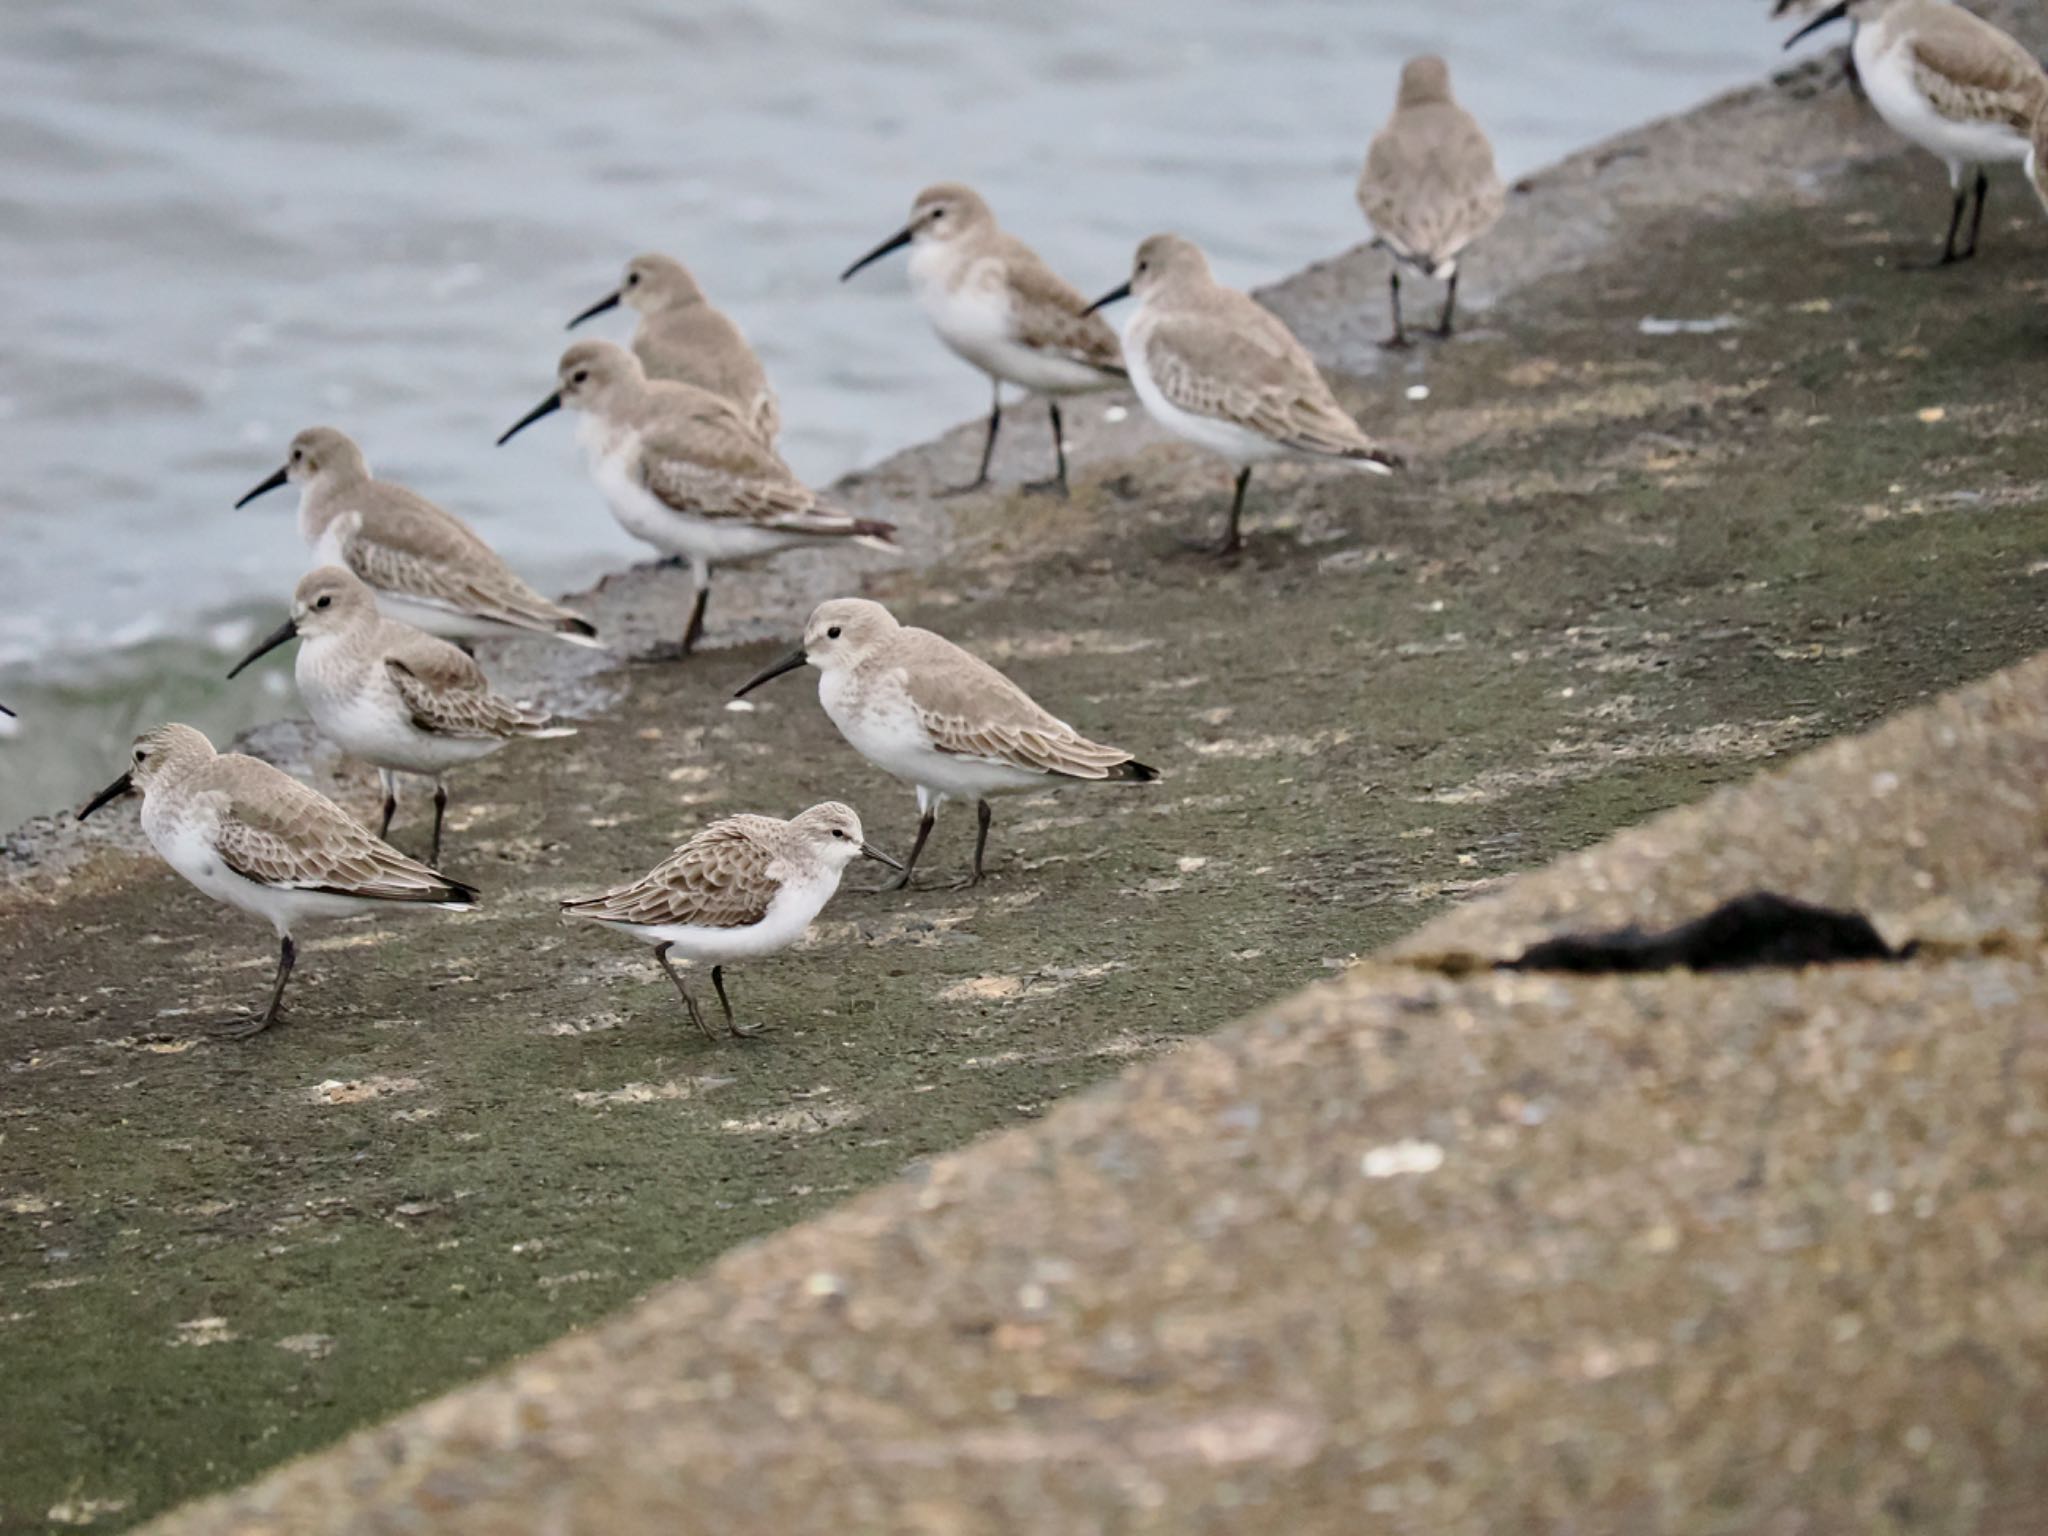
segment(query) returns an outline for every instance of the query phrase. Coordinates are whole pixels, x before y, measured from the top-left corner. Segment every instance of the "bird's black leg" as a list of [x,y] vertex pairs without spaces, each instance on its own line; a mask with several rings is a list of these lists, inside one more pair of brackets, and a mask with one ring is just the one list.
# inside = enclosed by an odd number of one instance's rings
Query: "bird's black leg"
[[1438,325],[1435,329],[1435,335],[1442,339],[1449,339],[1453,334],[1453,324],[1458,275],[1455,269],[1449,279],[1445,301]]
[[1400,296],[1400,276],[1398,264],[1390,266],[1389,279],[1390,299],[1393,323],[1393,333],[1379,344],[1389,350],[1404,349],[1410,345],[1403,326]]
[[1054,477],[1026,485],[1023,489],[1033,492],[1051,492],[1065,498],[1069,495],[1067,464],[1064,451],[1063,424],[1057,400],[1049,397],[1047,402],[1056,457],[1056,472]]
[[396,776],[389,769],[379,770],[384,794],[379,834],[380,839],[388,841],[391,823],[397,807]]
[[655,957],[681,997],[692,1021],[706,1037],[715,1041],[718,1037],[709,1027],[679,974],[673,968],[668,959],[669,945],[665,943],[657,946],[654,952]]
[[1959,260],[1975,256],[1985,208],[1985,202],[1988,191],[1988,174],[1981,168],[1977,171],[1974,187],[1975,202],[1970,225],[1968,244],[1960,254]]
[[879,885],[865,888],[867,894],[887,893],[901,890],[909,886],[914,868],[934,826],[937,812],[933,807],[922,814],[914,841],[900,873],[896,878]]
[[704,629],[705,612],[708,605],[709,583],[708,578],[698,583],[681,644],[681,651],[684,656],[691,654]]
[[437,778],[434,787],[434,805],[435,809],[429,866],[437,869],[440,862],[443,826],[448,795],[445,783]]
[[941,490],[938,495],[951,496],[969,493],[980,489],[989,483],[989,471],[1001,420],[1001,382],[992,380],[992,405],[987,424],[986,435],[977,475],[973,481]]
[[759,1033],[758,1029],[744,1029],[737,1025],[732,1008],[723,985],[721,965],[714,965],[711,972],[711,978],[719,1001],[723,1010],[728,1030],[734,1037],[749,1038]]
[[1959,185],[1954,192],[1951,216],[1943,249],[1939,256],[1930,260],[1908,260],[1900,263],[1901,270],[1932,270],[1952,264],[1961,259],[1957,251],[1957,241],[1969,195],[1969,189]]
[[285,935],[281,941],[279,962],[268,1007],[260,1017],[253,1020],[237,1020],[223,1026],[217,1032],[227,1038],[249,1038],[268,1029],[280,1020],[282,998],[296,959],[296,946],[290,935]]
[[984,856],[992,819],[992,808],[985,798],[977,801],[977,834],[970,875],[955,883],[954,889],[971,887],[980,884],[984,877]]

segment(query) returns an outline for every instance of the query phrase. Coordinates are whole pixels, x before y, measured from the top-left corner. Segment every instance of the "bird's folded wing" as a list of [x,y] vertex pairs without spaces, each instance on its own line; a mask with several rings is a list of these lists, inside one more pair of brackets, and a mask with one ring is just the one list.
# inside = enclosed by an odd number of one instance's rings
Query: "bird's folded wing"
[[818,518],[816,493],[804,486],[757,434],[757,428],[730,403],[717,399],[683,417],[664,421],[643,430],[639,444],[642,481],[656,498],[679,512],[706,518],[730,517],[771,527],[813,532]]
[[267,886],[400,902],[444,902],[463,898],[465,890],[371,835],[325,798],[272,768],[250,792],[218,792],[215,843],[223,862],[239,875]]
[[430,654],[417,658],[386,655],[385,667],[416,729],[437,736],[468,739],[505,739],[544,727],[548,718],[546,712],[494,693],[472,661],[468,670],[447,665],[442,658]]
[[759,842],[728,820],[703,830],[642,878],[596,896],[564,902],[564,912],[601,921],[648,926],[691,925],[719,928],[746,927],[762,920],[781,884],[771,873],[772,854]]
[[2048,78],[2039,62],[2016,39],[1960,9],[1911,35],[1915,80],[1941,115],[1955,121],[1997,123],[2027,134],[2048,97]]
[[906,671],[906,686],[921,726],[937,751],[947,754],[1030,771],[1096,780],[1130,758],[1128,752],[1087,739],[1044,709],[994,668],[936,636],[923,636],[931,655],[924,666],[916,664],[915,652]]
[[1167,399],[1185,411],[1224,420],[1303,451],[1335,455],[1371,454],[1378,448],[1338,404],[1309,355],[1275,317],[1247,297],[1224,318],[1171,316],[1161,320],[1145,337],[1147,371]]
[[1087,313],[1088,301],[1027,247],[1013,239],[1006,242],[1004,261],[1012,305],[1011,316],[1014,339],[1026,348],[1062,356],[1113,377],[1125,376],[1121,346],[1115,331],[1101,315]]
[[389,526],[366,520],[343,544],[346,563],[365,584],[454,612],[543,632],[578,622],[578,615],[550,601],[525,583],[488,547],[465,531],[414,527],[401,534]]

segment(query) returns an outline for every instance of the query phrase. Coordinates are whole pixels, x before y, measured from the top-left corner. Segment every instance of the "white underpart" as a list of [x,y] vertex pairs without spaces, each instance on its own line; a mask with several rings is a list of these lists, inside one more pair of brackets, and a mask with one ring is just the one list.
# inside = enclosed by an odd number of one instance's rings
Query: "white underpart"
[[349,916],[373,907],[394,905],[355,897],[269,886],[237,874],[221,859],[215,844],[219,795],[202,794],[183,801],[173,810],[164,796],[146,795],[140,821],[150,842],[164,861],[203,894],[269,922],[280,938],[305,921]]
[[[814,870],[796,878],[785,878],[760,921],[741,927],[713,927],[688,924],[652,925],[606,923],[650,945],[670,945],[677,956],[715,964],[776,953],[798,940],[839,887],[841,867]],[[770,865],[771,878],[777,867]]]
[[819,689],[820,704],[845,739],[873,764],[916,788],[920,812],[935,811],[948,797],[968,800],[1045,788],[1054,775],[988,759],[966,757],[940,752],[920,724],[901,669],[885,673],[869,672],[857,679],[844,669],[821,669]]
[[763,527],[743,518],[705,518],[681,512],[661,501],[641,482],[636,472],[640,443],[638,432],[616,428],[595,414],[581,414],[576,432],[591,474],[614,517],[630,534],[667,554],[687,559],[699,586],[707,582],[713,564],[750,559],[810,541],[804,534]]
[[294,675],[301,695],[318,729],[345,752],[377,767],[434,776],[486,756],[504,744],[503,738],[471,738],[442,736],[419,730],[381,658],[348,654],[343,636],[317,635],[301,639]]
[[1953,187],[1959,187],[1969,171],[1980,165],[2025,161],[2031,148],[2027,135],[1999,123],[1954,121],[1941,115],[1916,84],[1910,35],[1888,26],[1886,18],[1882,17],[1858,30],[1852,48],[1860,78],[1872,105],[1891,128],[1944,161]]
[[972,257],[962,250],[963,243],[919,238],[914,244],[908,265],[914,296],[938,336],[954,353],[996,379],[1042,395],[1060,396],[1104,390],[1117,380],[1070,357],[1025,346],[1016,340],[1009,286],[1002,263],[993,256]]

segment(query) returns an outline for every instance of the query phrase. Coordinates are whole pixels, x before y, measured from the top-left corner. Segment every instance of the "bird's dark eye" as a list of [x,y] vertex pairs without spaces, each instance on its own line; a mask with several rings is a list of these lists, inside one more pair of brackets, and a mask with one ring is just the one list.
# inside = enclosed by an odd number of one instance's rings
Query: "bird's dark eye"
[[571,384],[581,384],[587,382],[589,377],[589,373],[587,369],[580,369],[571,375]]
[[843,830],[834,828],[832,834],[835,838],[843,840],[848,836]]
[[134,751],[133,756],[134,762],[139,765],[147,761],[148,753],[146,749],[137,747]]
[[330,608],[333,600],[331,595],[323,595],[316,600],[315,608],[323,610]]
[[840,638],[842,631],[840,626],[833,626],[828,629],[827,634],[828,639],[836,639]]
[[627,286],[636,286],[641,280],[640,275],[636,272],[628,274],[626,281]]
[[298,463],[303,457],[303,451],[294,447],[291,453],[291,460]]

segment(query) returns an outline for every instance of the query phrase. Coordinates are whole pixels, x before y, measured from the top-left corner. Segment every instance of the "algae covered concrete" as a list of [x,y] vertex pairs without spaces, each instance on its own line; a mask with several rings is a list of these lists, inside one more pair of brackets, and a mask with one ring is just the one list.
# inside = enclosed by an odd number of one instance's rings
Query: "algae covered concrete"
[[[504,755],[458,781],[448,864],[487,892],[483,914],[341,927],[306,946],[287,1027],[250,1044],[208,1042],[197,1025],[249,1004],[268,979],[268,937],[129,855],[66,844],[0,902],[7,1062],[0,1117],[0,1529],[120,1525],[233,1483],[535,1348],[644,1291],[1334,970],[1475,889],[2041,648],[2048,458],[2035,402],[2044,367],[2041,227],[1998,215],[1972,268],[1916,279],[1892,269],[1939,212],[1938,176],[1889,154],[1736,209],[1635,218],[1592,265],[1516,287],[1460,342],[1339,383],[1347,401],[1416,463],[1395,482],[1282,469],[1254,486],[1251,552],[1224,568],[1179,553],[1177,539],[1217,525],[1228,485],[1218,467],[1126,428],[1091,428],[1072,504],[1001,495],[937,509],[909,493],[955,471],[957,440],[847,487],[850,500],[904,520],[928,566],[794,577],[850,580],[993,659],[1064,716],[1166,770],[1158,786],[1076,790],[1000,806],[988,886],[838,900],[805,950],[733,970],[734,1001],[765,1037],[713,1046],[691,1032],[642,950],[555,922],[551,900],[640,869],[713,814],[849,799],[885,848],[907,843],[913,802],[836,741],[804,678],[771,684],[752,713],[722,708],[770,645],[573,680],[598,707],[577,738]],[[1556,1217],[1459,1184],[1459,1199],[1346,1258],[1345,1284],[1364,1285],[1392,1251],[1418,1267],[1405,1282],[1207,1362],[1206,1372],[1380,1369],[1367,1341],[1413,1334],[1419,1298],[1445,1266],[1532,1280],[1591,1248],[1523,1259],[1517,1239]],[[1568,1052],[1572,1010],[1526,980],[1489,984],[1518,1027],[1437,1029],[1399,1071],[1417,1093],[1472,1051],[1463,1115],[1498,1101],[1525,1019],[1552,1020],[1528,1045]],[[1426,1401],[1543,1439],[1523,1409],[1578,1356],[1535,1334],[1496,1345]],[[1335,1476],[1321,1431],[1263,1409],[1252,1420],[1121,1422],[1131,1444],[1197,1463],[1249,1440]],[[1392,1036],[1334,1013],[1293,1070],[1354,1165],[1369,1106],[1338,1093]],[[1220,1245],[1237,1220],[1191,1206],[1174,1245],[1121,1254],[1133,1277],[1256,1291],[1265,1267]],[[1048,1172],[999,1207],[1018,1237],[1111,1191],[1122,1134],[1102,1120],[1089,1181]],[[672,573],[636,572],[597,597],[608,627],[642,636],[679,613]],[[934,1334],[1032,1366],[1046,1333],[992,1292],[975,1327]],[[713,632],[790,633],[788,586],[723,582]],[[1206,1136],[1197,1080],[1257,1031],[1147,1078],[1163,1118]],[[1139,1395],[1166,1359],[1140,1334],[1092,1340],[1080,1367]],[[736,1289],[677,1326],[770,1332],[790,1321],[784,1292]],[[866,1477],[812,1462],[761,1495],[857,1515]],[[687,1389],[768,1416],[784,1383],[736,1361]],[[1648,1109],[1613,1129],[1619,1168],[1678,1158]],[[1393,1013],[1472,1020],[1473,996],[1426,977]],[[1461,1483],[1464,1452],[1437,1437],[1400,1461],[1404,1478]],[[1532,1186],[1580,1202],[1572,1140],[1545,1140]],[[908,1237],[885,1254],[905,1308],[933,1278]],[[969,826],[953,814],[926,855],[935,881],[964,867]],[[1125,1479],[1088,1427],[1066,1424],[1074,1463]],[[1380,311],[1324,312],[1340,363]],[[1031,1464],[1028,1432],[990,1429],[984,1464]],[[967,1392],[979,1408],[1034,1402],[1029,1375]],[[969,1530],[957,1495],[937,1480],[927,1527]],[[1644,335],[1642,318],[1728,318],[1706,335]],[[1355,271],[1281,296],[1292,318],[1316,291],[1371,291]],[[835,1353],[824,1338],[798,1375],[835,1394]],[[1634,1342],[1603,1379],[1626,1426]],[[1587,1067],[1586,1105],[1633,1083]],[[559,1456],[539,1407],[526,1454]],[[1404,1387],[1385,1396],[1390,1423],[1423,1402]],[[1455,1293],[1476,1317],[1500,1298],[1483,1288]],[[2017,963],[1984,983],[2029,995]],[[1930,1297],[1970,1276],[1932,1267]],[[1681,1243],[1703,1215],[1673,1206]]]
[[[1919,888],[1981,943],[1902,962],[1712,976],[1447,976],[1433,966],[1374,961],[1071,1103],[714,1266],[510,1370],[156,1527],[163,1536],[554,1532],[897,1531],[933,1536],[1090,1532],[1657,1536],[2033,1533],[2048,1494],[2040,1427],[2048,1383],[2040,1342],[2048,1293],[2048,967],[1955,877],[2011,889],[2036,875],[2048,792],[2048,660],[1570,861],[1592,912],[1642,878],[1644,843],[1712,882],[1776,861],[1782,824],[1807,812],[1816,861],[1878,889]],[[1934,785],[1925,809],[1993,802],[2037,831],[1931,863],[1866,819],[1839,827],[1825,807],[1887,774]],[[1525,881],[1468,910],[1515,920]]]

